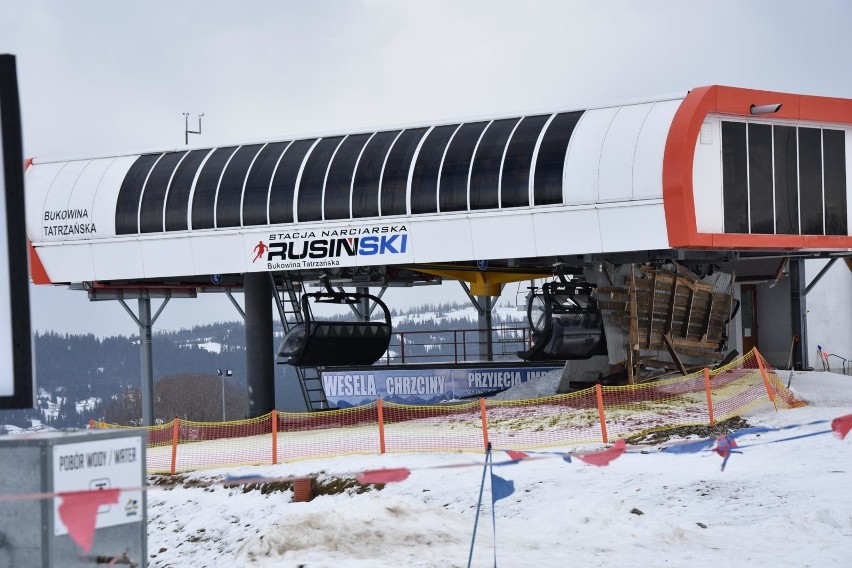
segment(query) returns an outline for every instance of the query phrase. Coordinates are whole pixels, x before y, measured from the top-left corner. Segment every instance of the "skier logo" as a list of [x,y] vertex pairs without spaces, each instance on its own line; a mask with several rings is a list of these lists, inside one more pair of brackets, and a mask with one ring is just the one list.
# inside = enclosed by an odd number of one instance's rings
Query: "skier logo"
[[254,253],[256,253],[252,261],[253,263],[264,255],[269,248],[263,241],[259,241],[252,251]]

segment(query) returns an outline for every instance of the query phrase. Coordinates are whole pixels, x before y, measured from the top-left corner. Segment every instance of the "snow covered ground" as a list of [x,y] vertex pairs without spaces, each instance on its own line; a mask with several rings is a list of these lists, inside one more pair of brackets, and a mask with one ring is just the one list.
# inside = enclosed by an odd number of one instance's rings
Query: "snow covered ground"
[[[495,474],[514,482],[514,494],[496,503],[496,541],[492,535],[490,485],[487,480],[472,565],[493,566],[494,543],[499,566],[714,567],[846,567],[852,563],[852,434],[842,441],[832,433],[779,442],[774,441],[829,429],[829,424],[808,424],[852,413],[852,376],[796,372],[790,387],[811,406],[777,412],[766,404],[746,417],[752,425],[779,427],[800,424],[801,428],[739,437],[743,454],[734,454],[721,472],[721,458],[713,452],[673,455],[652,446],[635,447],[605,468],[574,461],[568,464],[556,455],[493,468]],[[410,478],[361,494],[352,489],[333,495],[322,495],[307,503],[293,503],[290,490],[270,494],[220,486],[148,491],[149,566],[188,566],[335,567],[466,566],[483,468],[483,454],[433,453],[341,457],[261,467],[243,467],[192,473],[188,479],[217,480],[229,475],[295,476],[316,474],[321,482],[380,468],[410,468]],[[591,446],[563,448],[567,451],[594,450]],[[505,460],[506,453],[495,450],[494,461]]]

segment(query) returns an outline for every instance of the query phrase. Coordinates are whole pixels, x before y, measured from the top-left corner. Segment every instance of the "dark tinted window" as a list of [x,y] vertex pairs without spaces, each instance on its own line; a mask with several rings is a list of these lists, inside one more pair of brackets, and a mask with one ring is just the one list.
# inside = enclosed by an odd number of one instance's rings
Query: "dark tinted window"
[[263,146],[262,144],[241,146],[228,164],[219,186],[216,202],[216,227],[230,227],[241,226],[241,205],[243,189],[249,169],[255,157]]
[[149,154],[140,156],[130,167],[122,182],[117,199],[115,224],[116,228],[116,234],[134,234],[138,232],[138,221],[139,203],[144,184],[155,162],[160,158],[161,154]]
[[729,233],[748,233],[748,203],[746,125],[743,123],[722,121],[722,130],[723,193],[724,213],[724,232]]
[[225,166],[237,147],[216,148],[204,165],[196,183],[192,199],[192,229],[206,229],[214,227],[214,208],[217,189]]
[[242,224],[246,226],[259,225],[265,225],[268,221],[267,215],[270,181],[276,166],[290,142],[284,142],[268,143],[259,153],[253,164],[246,180],[243,196]]
[[798,176],[797,135],[796,128],[784,126],[773,126],[774,141],[775,205],[776,234],[799,234],[798,209]]
[[558,114],[549,125],[542,140],[537,157],[534,178],[534,205],[560,204],[563,202],[562,189],[564,164],[570,139],[576,125],[583,113],[582,111]]
[[164,155],[153,168],[145,186],[141,199],[140,222],[140,232],[162,232],[164,227],[163,217],[164,203],[167,190],[175,170],[186,152],[172,152]]
[[343,137],[322,138],[309,155],[299,183],[297,218],[299,222],[322,220],[322,195],[325,178],[331,158]]
[[378,199],[380,178],[385,158],[391,145],[400,131],[377,132],[365,147],[356,170],[352,192],[352,217],[371,217],[378,216]]
[[189,197],[193,182],[200,166],[204,159],[212,150],[205,149],[201,150],[192,150],[180,164],[171,182],[166,200],[165,211],[165,231],[180,231],[188,229],[188,209]]
[[396,215],[403,215],[407,213],[406,199],[407,185],[412,159],[417,147],[427,128],[407,129],[398,137],[390,151],[382,176],[381,195],[381,216]]
[[293,223],[293,199],[296,180],[305,155],[314,143],[315,139],[294,141],[286,150],[273,177],[269,198],[269,224]]
[[799,128],[799,180],[801,208],[800,212],[801,228],[802,234],[815,235],[823,235],[822,165],[822,155],[821,130],[814,128]]
[[370,138],[372,134],[359,134],[347,137],[340,145],[331,163],[325,185],[324,198],[324,207],[325,219],[350,219],[350,195],[355,166],[362,149]]
[[502,171],[501,192],[501,207],[516,207],[529,205],[529,187],[532,156],[539,135],[549,116],[542,115],[523,118],[513,134],[508,146]]
[[827,235],[848,235],[845,150],[845,131],[824,129],[823,134],[825,218],[825,231]]
[[411,195],[411,214],[437,212],[437,187],[439,170],[445,149],[452,135],[459,125],[447,125],[436,127],[429,133],[419,151],[412,178]]
[[459,128],[449,145],[442,165],[439,189],[439,205],[441,211],[460,211],[467,210],[467,188],[471,162],[475,148],[483,131],[488,124],[487,122],[465,123]]
[[748,124],[748,146],[750,209],[751,233],[774,234],[773,176],[772,167],[772,127],[768,125],[756,124]]
[[520,119],[515,118],[495,121],[486,129],[474,156],[470,182],[470,209],[478,209],[499,208],[499,183],[500,167],[506,144],[513,129]]

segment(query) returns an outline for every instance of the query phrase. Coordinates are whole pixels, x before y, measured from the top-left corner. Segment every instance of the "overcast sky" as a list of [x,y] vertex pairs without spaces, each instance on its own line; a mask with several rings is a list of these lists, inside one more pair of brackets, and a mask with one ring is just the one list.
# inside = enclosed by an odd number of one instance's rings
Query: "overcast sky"
[[[399,1],[148,1],[144,2],[0,0],[0,52],[17,55],[25,155],[44,158],[91,157],[184,147],[183,112],[204,113],[202,135],[191,138],[192,147],[286,138],[292,135],[540,110],[559,110],[648,98],[710,84],[716,84],[852,98],[849,56],[852,52],[852,3],[843,0],[802,2],[777,0],[692,2],[672,1]],[[137,331],[122,307],[113,302],[90,304],[83,293],[38,286],[31,297],[34,328],[105,335]],[[171,302],[156,326],[166,330],[239,317],[225,296]],[[457,285],[442,292],[415,289],[388,295],[392,308],[425,301],[466,298]]]

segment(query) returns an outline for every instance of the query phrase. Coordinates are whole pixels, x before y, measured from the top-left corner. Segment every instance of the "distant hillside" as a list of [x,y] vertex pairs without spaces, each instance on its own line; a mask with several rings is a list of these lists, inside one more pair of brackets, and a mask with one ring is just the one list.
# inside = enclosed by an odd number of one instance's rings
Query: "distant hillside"
[[[26,429],[35,420],[54,427],[83,427],[91,418],[102,419],[105,404],[119,394],[140,386],[140,356],[138,335],[98,338],[91,334],[75,335],[48,332],[34,334],[36,384],[39,390],[37,410],[0,411],[0,433],[4,423]],[[217,370],[231,370],[234,382],[245,385],[245,331],[243,322],[222,322],[178,331],[155,332],[153,339],[153,371],[155,379],[185,374],[217,375]],[[411,332],[477,328],[477,311],[468,304],[446,303],[425,305],[391,312],[395,332]],[[499,306],[492,313],[494,326],[522,327],[525,314],[512,307]],[[279,321],[274,324],[274,336],[270,339],[275,349],[284,332]],[[351,315],[336,315],[328,319],[351,319]]]

